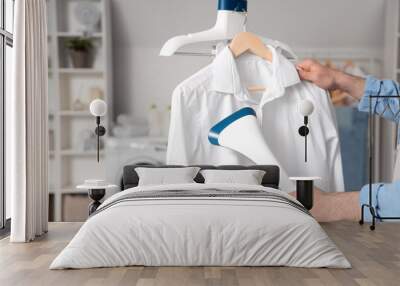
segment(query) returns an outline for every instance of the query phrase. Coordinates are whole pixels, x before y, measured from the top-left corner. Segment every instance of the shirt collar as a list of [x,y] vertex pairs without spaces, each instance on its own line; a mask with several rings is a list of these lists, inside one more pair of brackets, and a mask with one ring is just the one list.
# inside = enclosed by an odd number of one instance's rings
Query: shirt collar
[[[231,51],[227,45],[216,56],[212,64],[213,76],[212,85],[212,89],[218,92],[236,94],[243,93],[246,88],[242,86],[236,61]],[[271,45],[267,45],[272,53],[272,68],[273,76],[278,86],[285,88],[296,84],[300,82],[300,79],[297,71],[293,64],[280,53]],[[268,75],[261,75],[262,78]]]
[[290,47],[286,44],[282,42],[264,37],[261,38],[264,44],[267,45],[274,47],[276,50],[288,59],[291,60],[297,60],[298,58],[297,56]]

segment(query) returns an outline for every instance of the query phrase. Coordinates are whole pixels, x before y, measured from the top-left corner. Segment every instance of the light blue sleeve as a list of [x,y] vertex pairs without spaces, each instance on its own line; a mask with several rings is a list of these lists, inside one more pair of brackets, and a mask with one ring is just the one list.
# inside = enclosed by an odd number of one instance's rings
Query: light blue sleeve
[[[400,180],[392,183],[380,183],[372,185],[372,199],[371,204],[376,208],[376,212],[379,217],[400,217]],[[369,185],[365,185],[361,190],[360,195],[360,205],[369,203]],[[364,208],[364,217],[365,221],[371,221],[372,217],[368,208]]]
[[[359,111],[369,112],[369,108],[370,100],[369,96],[386,96],[399,95],[400,87],[399,83],[391,80],[379,80],[369,75],[366,80],[366,84],[364,94],[360,102],[358,107]],[[374,113],[383,117],[389,120],[399,123],[400,119],[400,98],[372,98],[372,109]]]

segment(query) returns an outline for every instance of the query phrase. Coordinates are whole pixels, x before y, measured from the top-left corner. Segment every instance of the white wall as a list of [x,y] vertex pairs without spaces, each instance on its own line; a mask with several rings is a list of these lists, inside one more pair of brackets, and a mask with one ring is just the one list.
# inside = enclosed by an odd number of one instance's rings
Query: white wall
[[[165,41],[172,36],[198,31],[212,26],[215,21],[217,0],[155,0],[151,1],[127,0],[112,0],[112,16],[114,72],[115,113],[132,113],[138,116],[145,116],[148,106],[154,102],[159,102],[159,108],[167,108],[171,93],[177,84],[204,66],[211,59],[192,57],[174,57],[166,58],[158,57],[159,50]],[[295,48],[358,49],[367,49],[383,51],[384,31],[384,0],[337,0],[333,1],[311,0],[249,0],[248,31],[286,42]]]

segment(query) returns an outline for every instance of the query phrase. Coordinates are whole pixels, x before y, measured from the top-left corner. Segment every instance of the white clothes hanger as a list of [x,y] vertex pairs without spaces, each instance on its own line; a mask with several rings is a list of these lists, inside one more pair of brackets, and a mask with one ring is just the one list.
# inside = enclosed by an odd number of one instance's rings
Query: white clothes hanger
[[208,30],[200,32],[184,35],[174,37],[170,39],[165,43],[160,52],[160,56],[171,56],[175,54],[187,54],[194,55],[197,53],[187,52],[178,52],[179,49],[184,46],[189,44],[203,42],[209,42],[229,40],[233,39],[236,34],[246,31],[247,7],[247,0],[219,0],[218,5],[217,21],[214,27]]
[[252,33],[248,32],[241,32],[234,37],[229,45],[229,47],[235,57],[238,57],[244,53],[249,52],[258,56],[270,62],[272,61],[272,53],[269,48],[265,46],[265,45],[259,37]]
[[[241,32],[236,35],[232,40],[229,47],[233,54],[235,58],[236,58],[243,54],[247,52],[254,54],[267,61],[272,62],[272,57],[273,57],[272,53],[269,48],[265,45],[259,37],[252,33],[248,32]],[[266,87],[257,85],[255,86],[251,86],[247,87],[249,92],[264,92],[266,89]]]

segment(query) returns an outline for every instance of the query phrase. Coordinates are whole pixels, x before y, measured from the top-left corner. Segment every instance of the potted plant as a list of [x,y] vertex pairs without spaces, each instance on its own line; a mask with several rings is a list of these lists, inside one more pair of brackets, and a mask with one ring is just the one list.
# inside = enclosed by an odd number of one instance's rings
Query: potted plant
[[66,46],[69,51],[69,53],[72,63],[73,67],[78,68],[88,68],[92,67],[93,63],[93,55],[92,51],[94,46],[92,39],[85,37],[78,37],[69,39],[66,43]]

